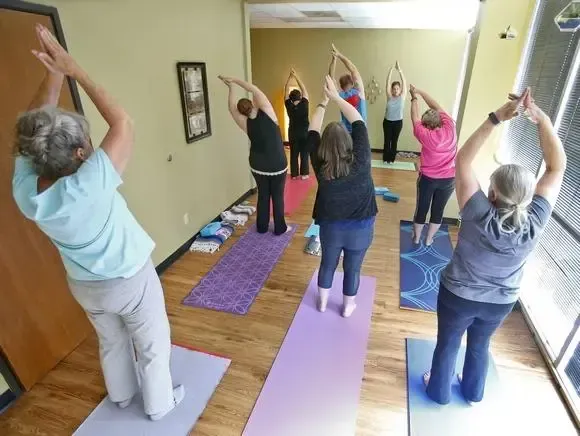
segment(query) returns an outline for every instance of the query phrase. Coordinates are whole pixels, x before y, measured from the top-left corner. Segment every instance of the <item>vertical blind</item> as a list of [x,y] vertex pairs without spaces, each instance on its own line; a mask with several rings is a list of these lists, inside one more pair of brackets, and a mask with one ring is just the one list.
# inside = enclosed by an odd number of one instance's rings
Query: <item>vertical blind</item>
[[[577,33],[561,33],[554,22],[554,17],[568,4],[570,0],[539,0],[537,19],[533,27],[528,52],[527,64],[523,66],[518,92],[522,92],[527,86],[531,87],[535,101],[550,117],[554,121],[564,89],[565,83],[571,67],[574,53],[579,37]],[[517,118],[511,122],[507,128],[505,149],[511,161],[519,163],[535,173],[539,170],[542,158],[537,130],[529,121],[523,118]]]

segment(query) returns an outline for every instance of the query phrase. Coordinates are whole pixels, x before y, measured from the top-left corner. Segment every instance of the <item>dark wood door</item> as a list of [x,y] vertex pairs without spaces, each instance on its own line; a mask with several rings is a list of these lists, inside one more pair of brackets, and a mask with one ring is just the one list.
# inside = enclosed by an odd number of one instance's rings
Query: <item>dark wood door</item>
[[[0,8],[0,132],[0,349],[23,387],[28,390],[85,338],[90,328],[86,317],[69,292],[62,262],[55,248],[46,236],[39,231],[35,225],[22,216],[12,198],[11,185],[14,159],[12,153],[15,120],[19,112],[25,111],[44,76],[44,68],[29,50],[38,47],[34,27],[37,21],[53,30],[53,24],[50,16]],[[75,110],[70,86],[65,82],[60,102],[61,107]]]

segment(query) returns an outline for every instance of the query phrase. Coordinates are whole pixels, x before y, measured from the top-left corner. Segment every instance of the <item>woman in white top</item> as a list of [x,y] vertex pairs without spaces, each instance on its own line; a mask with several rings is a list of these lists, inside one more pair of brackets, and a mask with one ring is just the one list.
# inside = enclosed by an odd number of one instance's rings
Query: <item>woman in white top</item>
[[[384,142],[383,159],[384,163],[393,163],[396,159],[398,140],[403,124],[403,119],[404,105],[406,94],[406,80],[397,60],[394,68],[391,67],[387,78],[386,89],[387,103],[384,121],[383,120]],[[393,69],[396,69],[400,77],[400,81],[392,81]]]

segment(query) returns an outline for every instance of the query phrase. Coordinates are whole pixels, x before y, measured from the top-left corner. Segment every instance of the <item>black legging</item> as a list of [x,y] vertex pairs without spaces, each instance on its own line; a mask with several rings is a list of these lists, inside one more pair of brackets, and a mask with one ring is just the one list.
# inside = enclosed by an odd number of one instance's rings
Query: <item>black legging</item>
[[383,161],[391,163],[395,161],[397,153],[398,140],[402,129],[403,124],[403,120],[391,121],[384,118],[383,124],[384,138]]
[[[291,135],[290,140],[290,167],[291,177],[293,177],[309,175],[309,154],[307,148],[307,132],[303,135]],[[299,162],[299,156],[300,158],[300,165]]]
[[434,179],[420,174],[417,180],[417,204],[414,219],[414,223],[419,224],[425,224],[427,213],[431,208],[430,219],[429,223],[437,224],[441,224],[443,219],[443,215],[445,207],[455,188],[455,178]]
[[256,224],[258,233],[265,233],[268,231],[270,218],[270,202],[272,202],[274,223],[274,234],[279,235],[285,233],[287,228],[284,216],[284,191],[286,176],[286,172],[273,176],[258,174],[252,172],[257,185],[258,192],[257,209],[257,220]]

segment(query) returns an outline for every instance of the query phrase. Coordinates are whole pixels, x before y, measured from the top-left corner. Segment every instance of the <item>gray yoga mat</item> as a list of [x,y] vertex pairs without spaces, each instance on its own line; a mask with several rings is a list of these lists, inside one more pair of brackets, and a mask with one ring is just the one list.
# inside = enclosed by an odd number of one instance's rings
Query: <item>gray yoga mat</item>
[[[448,405],[440,405],[428,398],[423,380],[423,374],[430,369],[436,342],[428,340],[406,338],[409,436],[497,436],[516,433],[504,432],[506,424],[514,416],[510,411],[514,406],[502,388],[494,362],[490,355],[484,400],[480,403],[472,407],[467,403],[460,392],[458,381],[455,376],[452,385],[452,399]],[[461,347],[457,359],[455,373],[461,373],[465,356],[465,348]]]
[[229,359],[179,347],[172,346],[171,369],[174,385],[184,384],[186,392],[185,397],[175,410],[159,421],[153,422],[146,417],[140,395],[134,398],[133,403],[126,409],[120,409],[106,397],[88,417],[75,432],[73,436],[158,436],[187,436],[202,413],[231,362]]

